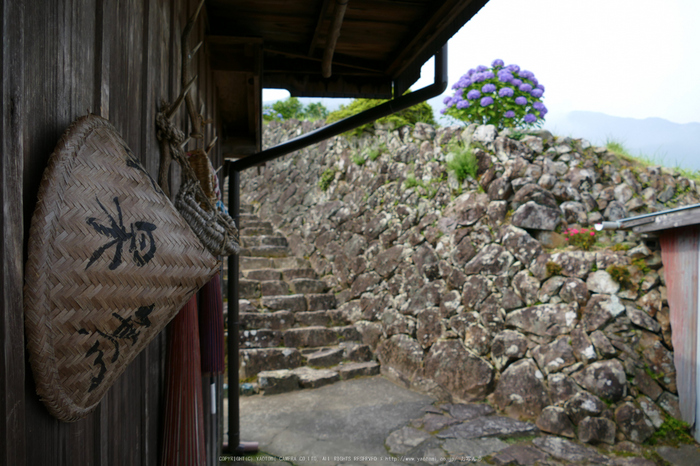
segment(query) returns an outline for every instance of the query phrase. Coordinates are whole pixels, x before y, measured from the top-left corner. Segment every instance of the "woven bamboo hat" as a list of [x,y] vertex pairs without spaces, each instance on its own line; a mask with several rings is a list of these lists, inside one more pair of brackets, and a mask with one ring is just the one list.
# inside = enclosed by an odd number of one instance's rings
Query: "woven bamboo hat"
[[168,323],[197,290],[217,272],[218,262],[204,247],[111,125],[100,117],[89,115],[76,120],[61,138],[45,170],[30,231],[28,258],[25,270],[25,323],[30,361],[39,395],[52,415],[64,421],[78,420],[94,409],[109,388],[128,365]]

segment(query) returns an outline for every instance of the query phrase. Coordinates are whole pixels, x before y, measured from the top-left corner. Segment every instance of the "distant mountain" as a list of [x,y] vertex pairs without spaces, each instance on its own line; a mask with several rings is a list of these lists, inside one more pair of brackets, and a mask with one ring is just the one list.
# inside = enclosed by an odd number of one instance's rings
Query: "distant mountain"
[[545,127],[555,134],[587,139],[594,145],[604,145],[608,139],[620,142],[631,154],[636,156],[641,154],[664,166],[673,167],[677,166],[696,170],[700,170],[700,123],[677,124],[660,118],[635,119],[610,116],[602,113],[581,111],[567,113],[563,118],[545,123]]

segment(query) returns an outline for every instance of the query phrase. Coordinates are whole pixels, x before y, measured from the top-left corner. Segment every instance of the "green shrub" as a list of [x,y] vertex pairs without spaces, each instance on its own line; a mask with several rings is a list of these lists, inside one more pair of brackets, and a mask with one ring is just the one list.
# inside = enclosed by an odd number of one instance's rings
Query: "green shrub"
[[327,190],[334,179],[337,171],[335,168],[327,168],[323,173],[319,181],[319,188],[323,191]]
[[418,186],[418,182],[414,175],[413,174],[409,174],[406,179],[404,183],[406,189],[410,189],[414,187]]
[[453,151],[452,150],[453,157],[447,164],[448,169],[453,172],[460,183],[469,177],[476,179],[478,166],[477,160],[470,147],[466,147],[460,144],[461,145],[455,145]]
[[581,228],[582,229],[568,228],[563,234],[566,240],[572,245],[586,251],[590,250],[596,242],[595,231],[591,229]]
[[548,261],[546,265],[547,274],[550,276],[556,275],[560,275],[562,271],[562,266],[557,263],[552,261]]
[[669,444],[673,446],[678,446],[679,443],[691,444],[695,443],[693,437],[690,433],[691,426],[685,422],[669,416],[659,428],[645,443],[652,445],[659,443]]
[[354,154],[351,156],[351,160],[356,164],[359,166],[363,166],[366,161],[366,158],[361,154]]
[[606,270],[613,280],[617,282],[622,286],[632,286],[631,278],[631,274],[629,270],[626,266],[614,265],[609,265]]
[[[390,124],[392,128],[396,128],[407,125],[413,125],[419,122],[435,125],[432,107],[426,101],[409,108],[377,120],[381,124]],[[388,101],[387,100],[375,99],[356,99],[347,105],[341,105],[340,109],[330,113],[326,119],[326,123],[331,123],[342,120],[346,118],[370,109]],[[346,136],[359,136],[366,132],[373,132],[374,122],[359,127],[345,133]]]

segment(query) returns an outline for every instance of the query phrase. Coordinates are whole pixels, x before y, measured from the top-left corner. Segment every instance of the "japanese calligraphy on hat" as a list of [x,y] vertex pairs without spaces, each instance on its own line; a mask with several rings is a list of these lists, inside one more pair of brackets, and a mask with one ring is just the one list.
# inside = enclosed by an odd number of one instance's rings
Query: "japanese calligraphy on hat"
[[24,288],[25,326],[30,360],[38,394],[52,415],[64,421],[74,421],[86,415],[96,407],[106,392],[127,366],[165,326],[200,287],[216,273],[219,263],[205,248],[109,122],[93,114],[75,121],[61,138],[45,169],[31,226]]

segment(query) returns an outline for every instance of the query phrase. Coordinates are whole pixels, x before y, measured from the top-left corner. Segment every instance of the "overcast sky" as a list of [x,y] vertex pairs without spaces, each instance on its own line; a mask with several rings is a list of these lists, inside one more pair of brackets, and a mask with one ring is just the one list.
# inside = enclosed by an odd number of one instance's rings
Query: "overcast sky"
[[[562,115],[574,110],[601,112],[613,116],[637,118],[658,117],[677,123],[700,122],[700,0],[490,0],[488,4],[449,41],[449,86],[446,94],[452,94],[451,85],[470,69],[481,64],[488,66],[498,57],[508,64],[515,63],[523,69],[530,70],[545,87],[544,102],[550,111],[546,120],[553,122]],[[411,88],[417,89],[432,82],[432,66],[429,62],[423,69],[422,79]],[[288,93],[264,91],[264,101],[284,98]]]

